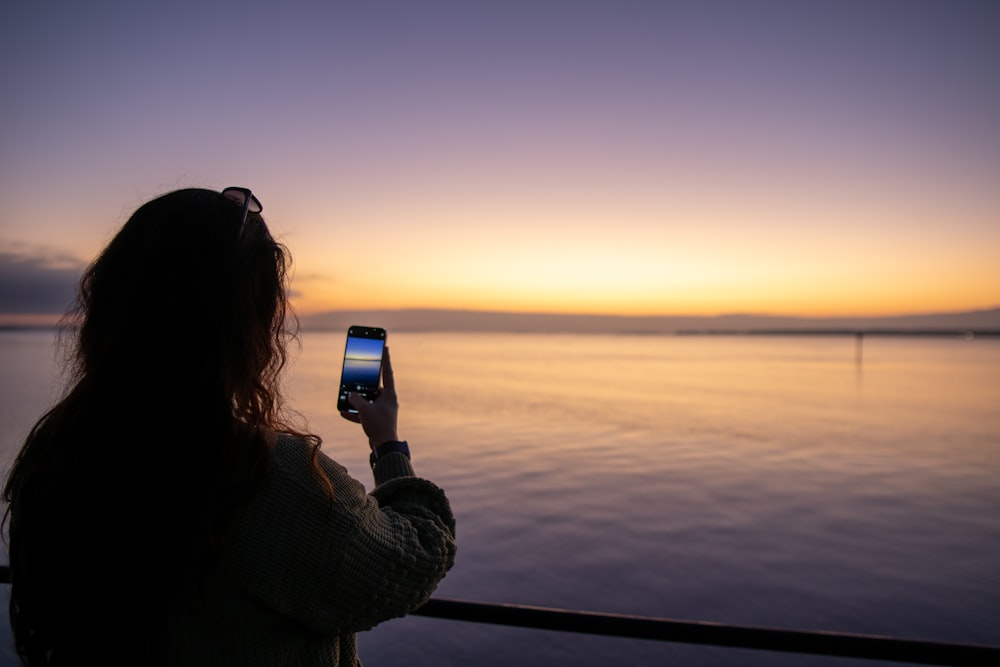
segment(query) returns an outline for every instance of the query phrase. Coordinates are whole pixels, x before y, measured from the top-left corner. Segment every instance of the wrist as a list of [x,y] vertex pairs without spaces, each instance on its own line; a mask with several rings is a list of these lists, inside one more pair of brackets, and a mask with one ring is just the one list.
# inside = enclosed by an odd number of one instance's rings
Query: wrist
[[373,451],[378,447],[388,442],[396,442],[400,441],[395,430],[390,431],[385,431],[369,437],[369,446]]
[[376,446],[372,446],[372,452],[370,456],[370,463],[372,468],[375,469],[379,458],[389,453],[396,452],[404,454],[410,460],[410,453],[407,441],[391,440],[387,440]]

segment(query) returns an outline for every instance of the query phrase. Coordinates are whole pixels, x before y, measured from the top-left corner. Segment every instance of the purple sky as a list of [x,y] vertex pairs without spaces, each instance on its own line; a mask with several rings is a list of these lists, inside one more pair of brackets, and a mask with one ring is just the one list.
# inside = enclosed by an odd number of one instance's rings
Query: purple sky
[[[265,203],[265,217],[296,255],[298,305],[306,311],[342,307],[472,307],[583,312],[706,313],[743,310],[809,314],[863,314],[996,306],[1000,292],[1000,2],[475,2],[73,3],[15,3],[0,22],[0,262],[0,277],[48,267],[64,281],[67,267],[90,260],[137,205],[163,191],[188,186],[249,185]],[[0,313],[28,312],[35,284],[40,312],[52,311],[51,283],[25,275],[20,297],[0,303]]]

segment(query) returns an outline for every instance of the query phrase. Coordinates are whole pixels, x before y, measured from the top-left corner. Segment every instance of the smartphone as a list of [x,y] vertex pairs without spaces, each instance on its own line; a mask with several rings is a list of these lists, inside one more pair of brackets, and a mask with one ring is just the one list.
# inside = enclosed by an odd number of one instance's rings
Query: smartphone
[[338,410],[356,414],[357,410],[351,407],[347,399],[349,392],[356,392],[370,401],[378,396],[382,364],[383,352],[386,342],[386,332],[383,328],[363,326],[352,326],[348,329],[337,405]]

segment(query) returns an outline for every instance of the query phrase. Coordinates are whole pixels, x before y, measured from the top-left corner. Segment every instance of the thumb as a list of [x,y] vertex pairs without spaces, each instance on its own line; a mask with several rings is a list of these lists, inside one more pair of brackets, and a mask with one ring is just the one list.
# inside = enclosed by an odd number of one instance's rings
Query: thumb
[[359,394],[354,392],[348,394],[347,400],[349,404],[354,408],[360,412],[363,408],[367,407],[368,401]]

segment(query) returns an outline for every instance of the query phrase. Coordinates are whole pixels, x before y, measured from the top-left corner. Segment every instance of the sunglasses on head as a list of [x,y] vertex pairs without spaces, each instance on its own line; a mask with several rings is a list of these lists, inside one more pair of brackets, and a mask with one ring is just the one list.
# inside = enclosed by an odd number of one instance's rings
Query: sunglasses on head
[[240,187],[230,186],[221,191],[221,195],[242,207],[242,213],[239,236],[242,240],[247,219],[249,212],[259,213],[262,212],[262,204],[253,194],[250,189]]

